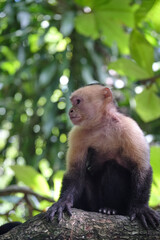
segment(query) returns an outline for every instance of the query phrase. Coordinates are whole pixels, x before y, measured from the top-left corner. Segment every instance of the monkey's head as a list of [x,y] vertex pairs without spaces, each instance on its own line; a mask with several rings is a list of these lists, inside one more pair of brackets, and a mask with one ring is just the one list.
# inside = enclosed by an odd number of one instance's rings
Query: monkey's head
[[78,125],[83,127],[88,128],[96,126],[100,123],[102,123],[103,116],[106,114],[106,111],[108,105],[113,102],[111,90],[108,88],[104,86],[98,85],[88,85],[90,86],[83,87],[79,89],[72,93],[70,100],[72,104],[72,108],[70,109],[69,114],[71,120],[74,125]]

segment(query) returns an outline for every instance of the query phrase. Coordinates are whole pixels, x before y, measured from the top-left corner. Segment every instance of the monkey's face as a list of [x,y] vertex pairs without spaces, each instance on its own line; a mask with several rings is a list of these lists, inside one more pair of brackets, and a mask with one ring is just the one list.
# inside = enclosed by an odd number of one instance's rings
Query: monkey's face
[[[78,105],[82,104],[81,103],[81,101],[78,97],[77,99],[71,100],[72,104],[72,108],[70,109],[69,114],[71,120],[73,124],[77,125],[80,124],[81,120],[82,122],[82,118]],[[74,102],[76,103],[73,103]]]
[[80,125],[84,122],[87,117],[87,114],[85,104],[85,100],[84,98],[77,95],[75,95],[71,97],[72,108],[70,109],[69,114],[71,120],[74,125]]
[[[110,95],[106,95],[106,91],[111,91],[101,86],[86,86],[88,87],[81,88],[72,93],[71,97],[70,98],[72,104],[72,108],[70,109],[69,114],[71,120],[74,125],[78,125],[83,127],[88,128],[96,126],[100,123],[103,116],[104,110],[106,106],[108,96],[112,96]],[[111,94],[111,92],[108,93]]]

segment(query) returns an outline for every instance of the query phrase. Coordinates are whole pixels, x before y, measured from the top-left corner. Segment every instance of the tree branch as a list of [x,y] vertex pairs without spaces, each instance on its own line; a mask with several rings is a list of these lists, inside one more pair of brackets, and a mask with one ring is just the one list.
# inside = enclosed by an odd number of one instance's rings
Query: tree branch
[[46,201],[54,203],[54,200],[51,198],[44,196],[41,195],[33,191],[29,188],[24,186],[22,187],[16,185],[12,185],[2,190],[0,190],[0,197],[3,196],[7,196],[13,194],[19,193],[23,193],[24,195],[13,207],[13,208],[6,212],[2,214],[0,212],[0,216],[6,216],[7,218],[8,219],[11,212],[17,208],[21,203],[25,202],[26,205],[28,209],[29,217],[32,217],[33,210],[35,210],[39,212],[43,212],[43,210],[36,208],[34,204],[30,199],[29,196],[31,195],[35,196],[38,200],[48,200]]
[[32,218],[25,223],[16,227],[9,232],[1,236],[1,240],[38,240],[52,239],[55,240],[78,240],[87,239],[116,240],[123,239],[136,240],[134,239],[143,240],[160,240],[160,226],[157,230],[150,228],[149,230],[145,230],[140,223],[136,220],[131,222],[128,217],[116,215],[112,216],[109,216],[98,213],[88,212],[76,209],[72,209],[72,215],[70,218],[64,213],[64,218],[59,224],[56,218],[51,222],[47,222],[44,212]]
[[33,191],[29,188],[27,187],[23,187],[15,185],[12,185],[2,190],[0,190],[0,196],[6,196],[11,194],[22,193],[26,195],[32,195],[36,197],[40,200],[46,200],[50,202],[54,202],[54,200],[52,198],[43,196]]
[[158,78],[160,78],[160,74],[156,75],[150,78],[138,80],[136,83],[139,84],[144,85],[151,84],[155,83]]

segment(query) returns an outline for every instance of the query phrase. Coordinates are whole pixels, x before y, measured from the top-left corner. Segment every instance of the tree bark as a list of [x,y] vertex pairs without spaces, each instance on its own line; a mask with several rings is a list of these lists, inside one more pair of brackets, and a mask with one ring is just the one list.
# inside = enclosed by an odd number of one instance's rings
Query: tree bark
[[53,222],[47,222],[44,212],[32,218],[23,224],[16,227],[7,233],[0,237],[1,240],[82,240],[86,239],[97,240],[134,240],[160,240],[160,227],[155,230],[149,227],[149,230],[145,230],[139,221],[136,220],[132,222],[129,219],[129,217],[116,215],[114,216],[107,216],[103,214],[90,212],[86,212],[81,210],[76,209],[72,209],[72,216],[69,218],[65,213],[63,219],[58,224],[57,218],[54,219]]

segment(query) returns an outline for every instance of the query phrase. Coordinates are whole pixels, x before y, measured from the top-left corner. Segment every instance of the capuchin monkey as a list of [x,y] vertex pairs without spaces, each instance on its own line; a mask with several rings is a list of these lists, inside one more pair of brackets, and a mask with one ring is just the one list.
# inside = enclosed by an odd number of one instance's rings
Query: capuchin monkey
[[[135,121],[130,118],[125,116],[117,111],[110,89],[104,86],[98,85],[90,85],[79,89],[72,94],[70,99],[72,104],[69,114],[71,121],[75,125],[69,133],[67,159],[67,170],[63,180],[60,198],[57,203],[53,204],[48,210],[46,214],[49,221],[52,221],[56,213],[60,222],[63,216],[63,211],[66,211],[71,216],[71,208],[74,207],[82,210],[100,212],[109,215],[120,214],[129,216],[131,220],[138,218],[147,230],[150,224],[155,229],[159,224],[159,217],[157,213],[148,206],[149,197],[152,178],[152,170],[150,164],[150,160],[149,147],[140,128]],[[17,222],[11,222],[0,227],[0,236],[21,223]]]
[[70,98],[72,105],[69,114],[71,121],[75,125],[69,133],[68,145],[68,149],[66,158],[67,162],[67,170],[64,176],[62,185],[61,194],[59,200],[49,208],[46,214],[49,221],[52,221],[56,213],[58,216],[58,221],[62,220],[64,210],[71,216],[71,208],[73,207],[88,211],[93,211],[111,215],[115,214],[128,215],[132,221],[138,218],[147,230],[150,224],[155,229],[159,224],[159,217],[157,213],[148,206],[152,176],[152,169],[150,163],[150,158],[149,147],[141,130],[134,120],[118,112],[114,103],[113,97],[110,89],[101,85],[90,85],[81,88],[72,93]]

